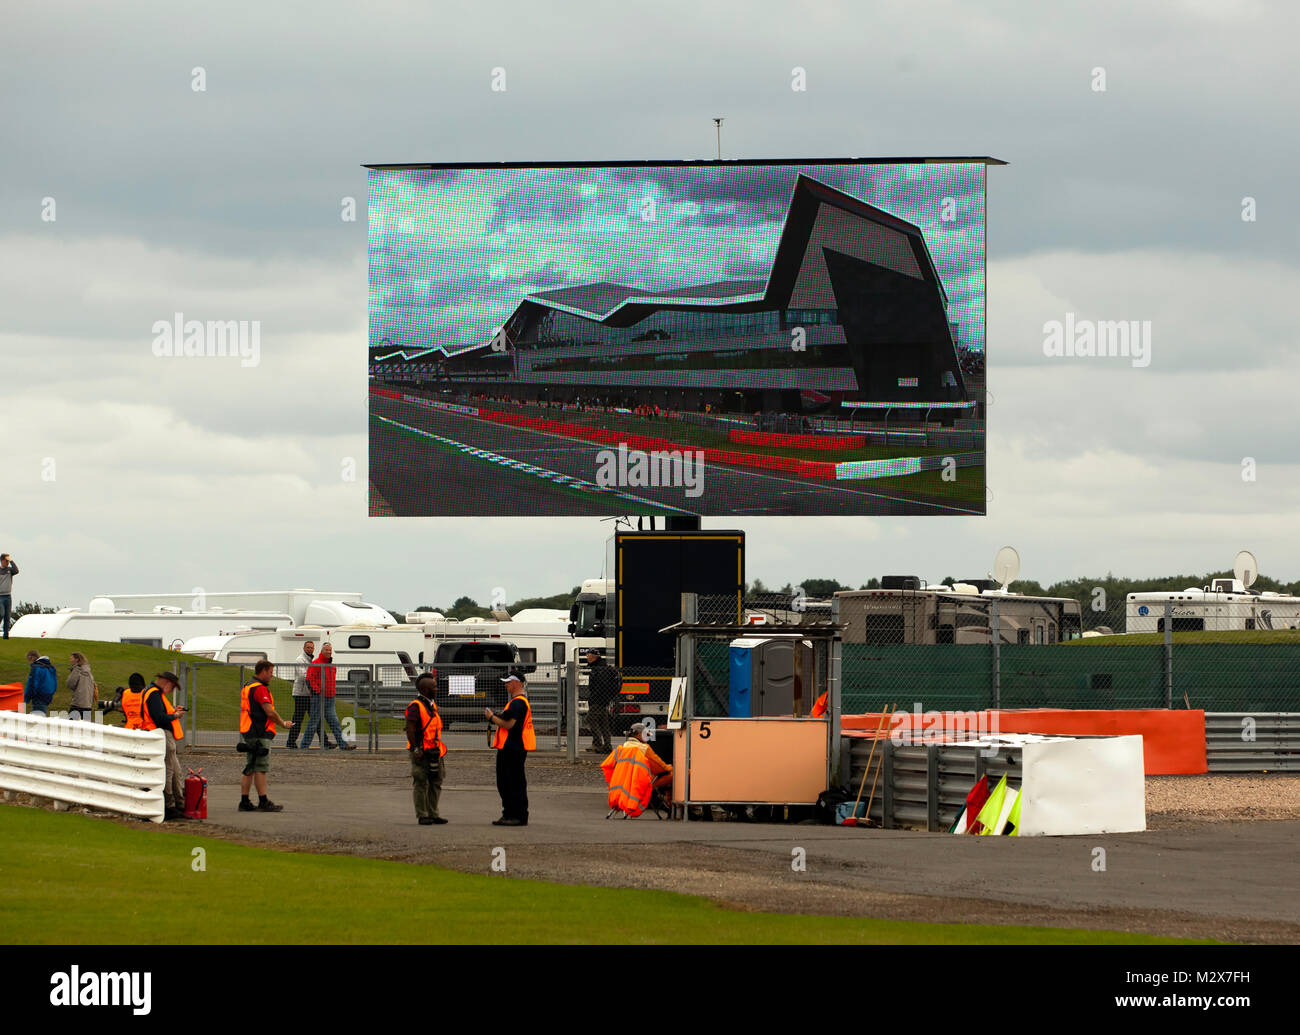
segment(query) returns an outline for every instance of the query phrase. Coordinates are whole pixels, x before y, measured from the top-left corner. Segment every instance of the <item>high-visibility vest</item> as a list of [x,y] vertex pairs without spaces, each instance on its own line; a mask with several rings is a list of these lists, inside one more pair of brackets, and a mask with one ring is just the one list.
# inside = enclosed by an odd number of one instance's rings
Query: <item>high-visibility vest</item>
[[[183,740],[183,730],[179,719],[173,719],[170,724],[173,735],[176,740]],[[170,714],[174,710],[169,700],[163,692],[159,689],[165,707]]]
[[125,728],[138,730],[142,729],[147,730],[154,729],[155,725],[149,717],[147,711],[144,707],[145,690],[137,691],[129,688],[122,693],[121,706],[125,719]]
[[[426,706],[422,698],[418,697],[411,702],[419,710],[422,734],[422,749],[426,751],[431,750],[437,745],[439,752],[439,757],[444,756],[447,750],[445,742],[441,741],[440,734],[443,724],[435,705]],[[408,735],[408,749],[414,749]]]
[[[140,692],[129,689],[123,692],[121,706],[126,720],[124,728],[148,731],[158,728],[148,711],[148,700],[154,691],[161,694],[164,706],[170,714],[172,706],[157,684],[151,684]],[[183,738],[183,732],[179,720],[172,720],[171,727],[174,737],[178,740]]]
[[809,714],[812,717],[820,717],[826,714],[827,710],[828,692],[822,694],[817,700]]
[[[629,740],[615,749],[601,765],[609,787],[608,802],[611,809],[618,809],[633,817],[640,815],[650,802],[654,779],[658,774],[652,766],[649,748],[643,742]],[[669,771],[664,765],[658,772]]]
[[[275,730],[263,706],[252,698],[252,692],[259,687],[266,687],[270,705],[274,708],[274,701],[268,686],[258,679],[242,687],[240,702],[240,734],[251,733],[255,736],[275,736]],[[255,718],[253,710],[255,706],[259,714]]]
[[[536,738],[531,716],[531,707],[526,697],[522,694],[518,694],[508,702],[512,704],[514,700],[523,700],[525,708],[525,714],[523,722],[522,739],[525,750],[531,751],[536,749]],[[509,731],[498,725],[494,734],[493,747],[500,749],[504,749]]]

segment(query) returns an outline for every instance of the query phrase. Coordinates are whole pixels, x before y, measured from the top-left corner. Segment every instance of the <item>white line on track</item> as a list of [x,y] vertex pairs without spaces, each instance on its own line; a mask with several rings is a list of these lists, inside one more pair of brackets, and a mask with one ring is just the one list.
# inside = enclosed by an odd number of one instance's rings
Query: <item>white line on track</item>
[[[792,479],[769,473],[756,473],[750,469],[733,467],[710,462],[704,466],[729,475],[774,482],[782,485],[795,486],[805,492],[834,492],[856,497],[874,498],[897,504],[905,504],[971,516],[982,516],[983,512],[979,510],[859,490],[827,483],[823,485],[817,481]],[[532,435],[566,439],[566,436],[534,429],[522,429],[502,425]],[[451,414],[467,421],[472,421],[474,427],[482,427],[492,423],[465,415]],[[592,442],[586,449],[570,447],[567,452],[583,452],[607,447]],[[434,413],[445,414],[447,411],[432,411],[421,408],[420,413]],[[513,452],[520,451],[514,447],[505,447]],[[655,506],[668,506],[656,502]],[[892,516],[888,515],[864,515],[869,516]],[[682,446],[686,450],[692,447]]]

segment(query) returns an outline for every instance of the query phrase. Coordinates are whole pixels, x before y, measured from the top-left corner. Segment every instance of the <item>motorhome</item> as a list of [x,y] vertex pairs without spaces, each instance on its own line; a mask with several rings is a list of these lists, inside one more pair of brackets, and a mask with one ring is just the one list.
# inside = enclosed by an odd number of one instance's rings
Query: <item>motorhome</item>
[[1254,593],[1237,578],[1214,578],[1208,586],[1187,588],[1181,591],[1134,592],[1126,596],[1126,633],[1164,632],[1166,603],[1171,607],[1171,632],[1188,631],[1267,630],[1300,628],[1300,597],[1270,592]]
[[96,596],[86,609],[65,608],[52,613],[23,615],[11,628],[11,637],[55,638],[127,643],[179,650],[184,642],[197,636],[234,634],[273,630],[294,626],[294,617],[282,609],[248,609],[213,607],[203,610],[188,610],[163,604],[124,609],[118,607],[119,599]]
[[237,609],[282,612],[291,616],[293,626],[306,624],[326,626],[365,624],[387,627],[399,624],[392,614],[380,606],[364,601],[360,592],[320,591],[308,588],[290,590],[235,592],[207,592],[198,588],[190,593],[166,594],[105,594],[119,606],[136,611],[146,611],[159,607],[199,612],[214,609]]
[[840,620],[844,625],[844,643],[879,644],[991,644],[993,633],[993,606],[996,602],[1000,644],[1051,644],[1081,637],[1081,611],[1079,601],[1069,598],[1027,596],[1000,589],[991,580],[971,580],[950,585],[931,586],[914,576],[885,576],[880,589],[836,592]]
[[180,650],[186,641],[202,636],[220,636],[280,629],[306,624],[325,626],[360,625],[387,627],[399,624],[386,609],[364,601],[357,592],[324,592],[308,589],[271,591],[170,594],[106,594],[93,598],[86,609],[65,608],[53,613],[24,615],[12,627],[11,636],[45,638],[83,639],[129,643]]

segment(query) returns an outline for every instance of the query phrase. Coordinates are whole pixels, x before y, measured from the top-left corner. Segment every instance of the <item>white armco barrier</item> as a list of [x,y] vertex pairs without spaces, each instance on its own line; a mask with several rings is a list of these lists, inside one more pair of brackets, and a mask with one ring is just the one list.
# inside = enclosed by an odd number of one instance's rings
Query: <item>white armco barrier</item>
[[20,792],[160,822],[164,817],[165,743],[162,731],[136,731],[95,723],[0,711],[0,789]]
[[1142,739],[1141,735],[1051,740],[1023,743],[1020,836],[1136,832],[1145,830],[1145,779]]

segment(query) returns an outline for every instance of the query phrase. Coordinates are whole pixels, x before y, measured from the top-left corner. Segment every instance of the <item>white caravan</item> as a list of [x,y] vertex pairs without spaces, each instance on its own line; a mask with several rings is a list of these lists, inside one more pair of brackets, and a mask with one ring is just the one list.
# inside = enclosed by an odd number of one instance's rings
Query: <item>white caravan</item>
[[319,591],[307,588],[279,591],[221,592],[195,591],[191,593],[169,594],[107,594],[119,606],[137,611],[146,611],[159,607],[167,607],[182,611],[204,612],[213,609],[242,609],[283,612],[291,616],[293,625],[311,624],[325,626],[364,624],[388,627],[400,624],[386,609],[363,600],[360,592]]
[[127,643],[179,650],[184,642],[196,636],[247,633],[259,630],[274,630],[295,625],[293,617],[283,610],[225,609],[218,607],[201,611],[186,611],[176,607],[159,605],[140,610],[119,610],[113,598],[97,597],[91,600],[87,609],[65,608],[53,613],[24,615],[11,626],[11,637],[55,638]]
[[1188,588],[1182,591],[1134,592],[1126,596],[1126,633],[1163,632],[1166,602],[1171,605],[1171,631],[1275,630],[1300,628],[1300,597],[1271,592],[1253,593],[1237,578],[1215,578],[1209,586]]
[[332,643],[336,664],[401,666],[404,671],[433,666],[438,645],[444,641],[503,642],[515,645],[518,663],[524,666],[568,661],[571,641],[565,612],[529,608],[510,619],[448,620],[438,612],[409,612],[408,623],[383,627],[353,624],[333,626],[307,625],[271,632],[196,637],[184,643],[184,652],[227,663],[250,664],[266,658],[279,665],[292,664],[301,653],[303,641],[310,638],[318,649],[325,641]]

